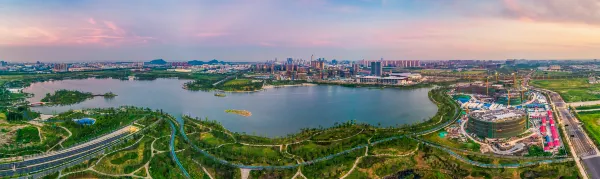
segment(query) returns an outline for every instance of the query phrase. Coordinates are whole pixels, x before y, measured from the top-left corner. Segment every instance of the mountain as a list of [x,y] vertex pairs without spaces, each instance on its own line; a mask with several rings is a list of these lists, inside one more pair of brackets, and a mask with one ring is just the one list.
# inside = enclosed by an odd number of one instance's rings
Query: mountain
[[191,60],[193,61],[188,61],[188,64],[191,65],[201,65],[205,64],[205,62],[197,60]]
[[164,60],[162,59],[161,59],[156,59],[151,61],[148,63],[155,65],[164,65],[168,63]]

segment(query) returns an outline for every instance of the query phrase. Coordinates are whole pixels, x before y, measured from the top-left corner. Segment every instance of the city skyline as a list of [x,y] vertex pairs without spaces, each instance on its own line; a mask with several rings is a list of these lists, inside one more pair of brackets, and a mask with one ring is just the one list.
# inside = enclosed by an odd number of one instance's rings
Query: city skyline
[[206,60],[215,59],[229,61],[260,61],[289,58],[309,60],[311,54],[329,59],[348,60],[371,60],[383,57],[390,60],[442,60],[463,59],[467,60],[540,59],[594,59],[600,56],[596,49],[600,48],[600,15],[591,13],[600,9],[600,5],[592,0],[580,0],[564,2],[558,0],[540,1],[520,1],[510,0],[488,1],[418,1],[386,0],[382,1],[366,0],[357,1],[309,0],[283,2],[268,0],[251,2],[231,0],[215,2],[207,1],[181,1],[177,2],[139,1],[4,1],[0,3],[0,60],[16,62],[131,61],[144,61],[161,58],[171,61]]

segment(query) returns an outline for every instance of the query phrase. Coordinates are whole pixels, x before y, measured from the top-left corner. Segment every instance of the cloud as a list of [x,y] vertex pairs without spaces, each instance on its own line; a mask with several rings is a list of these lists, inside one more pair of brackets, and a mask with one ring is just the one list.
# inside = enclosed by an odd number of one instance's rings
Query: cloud
[[49,30],[38,27],[26,27],[20,28],[0,28],[0,44],[9,45],[20,45],[40,43],[44,44],[49,43],[53,43],[60,40],[60,37]]
[[274,47],[277,46],[273,43],[267,42],[260,42],[259,44],[260,46],[269,47]]
[[595,25],[600,25],[600,1],[596,0],[532,0],[528,1],[512,0],[503,0],[501,14],[506,17],[518,19],[520,20],[531,21],[553,22],[560,23],[583,23]]
[[89,18],[88,21],[88,23],[95,25],[96,23],[97,22],[93,19],[95,18]]
[[202,32],[198,33],[194,36],[205,38],[215,37],[219,37],[223,36],[228,35],[228,33],[222,32]]
[[114,23],[110,21],[104,21],[104,24],[116,34],[121,35],[125,35],[126,31],[119,27]]
[[115,23],[111,21],[100,21],[104,24],[98,24],[95,19],[90,18],[85,21],[72,21],[66,26],[53,26],[49,25],[41,27],[42,26],[28,26],[22,27],[0,28],[0,45],[28,46],[68,46],[84,44],[110,46],[116,46],[124,44],[133,44],[146,43],[157,40],[155,38],[146,36],[140,36],[134,33],[128,31],[120,27]]
[[[0,52],[10,46],[37,46],[48,48],[52,46],[66,49],[87,48],[96,50],[137,48],[141,51],[151,51],[155,54],[178,52],[173,57],[186,53],[191,54],[196,53],[200,59],[206,54],[212,54],[212,58],[249,59],[270,59],[277,54],[285,55],[318,53],[322,56],[340,55],[348,59],[377,57],[416,59],[486,58],[500,59],[514,55],[525,58],[548,56],[590,56],[599,54],[577,44],[588,44],[600,41],[600,27],[588,24],[600,24],[598,0],[411,0],[364,0],[360,1],[308,0],[287,1],[269,0],[247,1],[241,0],[221,1],[191,1],[187,3],[171,3],[159,1],[144,1],[144,7],[136,1],[119,2],[113,1],[81,2],[78,7],[61,6],[57,9],[30,2],[28,6],[7,4],[6,12],[0,13]],[[185,50],[198,47],[209,49],[202,53],[197,50]],[[88,53],[89,60],[103,54]],[[167,11],[163,14],[141,13]],[[257,58],[250,58],[251,54],[255,54]],[[107,46],[123,48],[102,48]],[[140,53],[122,52],[135,55]],[[74,51],[65,50],[58,53]],[[545,46],[535,44],[551,44]]]
[[331,10],[335,12],[346,13],[356,13],[361,11],[361,9],[359,7],[355,6],[341,5],[343,6],[336,6],[331,8]]

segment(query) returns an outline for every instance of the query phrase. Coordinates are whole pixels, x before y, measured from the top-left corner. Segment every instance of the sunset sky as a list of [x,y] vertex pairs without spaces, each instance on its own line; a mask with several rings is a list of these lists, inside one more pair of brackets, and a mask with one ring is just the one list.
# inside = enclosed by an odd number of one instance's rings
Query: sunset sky
[[19,61],[65,62],[70,61],[145,61],[160,58],[170,61],[205,60],[216,59],[228,61],[262,61],[288,57],[310,59],[310,55],[341,60],[379,59],[412,60],[487,59],[523,58],[528,59],[587,59],[600,58],[600,1],[596,0],[224,0],[200,1],[103,0],[64,0],[60,1],[0,0],[0,60]]

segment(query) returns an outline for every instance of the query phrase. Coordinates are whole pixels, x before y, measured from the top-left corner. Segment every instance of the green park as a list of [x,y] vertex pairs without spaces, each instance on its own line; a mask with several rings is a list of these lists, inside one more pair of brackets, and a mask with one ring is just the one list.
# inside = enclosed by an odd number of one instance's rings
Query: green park
[[[451,139],[440,137],[447,126],[455,122],[462,114],[457,103],[447,94],[448,88],[440,86],[428,91],[428,97],[437,107],[437,111],[433,116],[418,123],[384,127],[357,122],[353,120],[336,123],[330,127],[304,128],[295,133],[279,137],[267,137],[231,131],[216,120],[187,115],[175,116],[165,113],[160,110],[129,106],[72,110],[56,114],[42,123],[32,119],[39,117],[28,107],[3,107],[0,116],[0,126],[2,134],[0,148],[3,158],[14,160],[16,155],[41,155],[54,151],[59,151],[127,129],[126,135],[105,146],[104,150],[91,152],[81,162],[62,164],[51,169],[46,178],[241,178],[245,175],[254,178],[380,178],[388,177],[407,178],[579,178],[578,173],[571,158],[552,159],[550,163],[546,162],[546,158],[524,157],[519,160],[477,153],[479,145],[473,142],[461,143]],[[243,78],[229,78],[225,75],[210,75],[184,76],[192,80],[183,87],[192,90],[252,90],[248,86],[263,84]],[[75,91],[62,90],[48,95],[49,102],[62,103],[77,103],[89,98],[90,93]],[[45,76],[33,78],[24,75],[7,81],[11,85],[24,85],[43,80],[61,80]],[[81,78],[97,77],[120,77],[132,74],[117,72],[88,73]],[[174,75],[169,72],[151,72],[134,75],[146,80]],[[13,95],[0,94],[5,99],[13,99]],[[228,112],[240,115],[246,114],[241,110]],[[20,100],[15,99],[9,103],[14,104]]]

